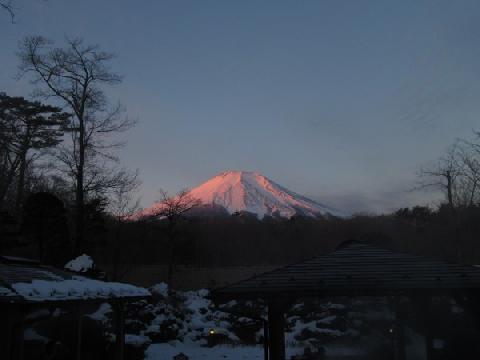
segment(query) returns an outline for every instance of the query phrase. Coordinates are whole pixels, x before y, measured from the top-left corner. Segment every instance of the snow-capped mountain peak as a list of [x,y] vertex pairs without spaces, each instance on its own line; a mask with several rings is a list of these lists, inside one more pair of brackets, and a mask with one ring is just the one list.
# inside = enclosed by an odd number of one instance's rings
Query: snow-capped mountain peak
[[[265,216],[269,216],[289,218],[295,215],[312,216],[312,217],[329,215],[342,216],[342,214],[335,210],[288,190],[259,173],[246,171],[227,171],[221,173],[192,189],[189,194],[192,198],[197,199],[204,205],[212,205],[218,207],[222,207],[231,214],[238,212],[247,212],[255,214],[261,219]],[[150,211],[147,208],[143,213],[147,215]],[[151,209],[159,205],[154,205]]]

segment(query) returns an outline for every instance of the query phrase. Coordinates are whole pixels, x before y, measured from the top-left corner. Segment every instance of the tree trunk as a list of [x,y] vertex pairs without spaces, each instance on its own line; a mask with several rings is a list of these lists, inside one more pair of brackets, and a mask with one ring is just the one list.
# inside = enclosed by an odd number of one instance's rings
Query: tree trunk
[[11,165],[11,167],[7,174],[8,175],[4,178],[6,179],[4,184],[0,189],[0,209],[2,209],[4,204],[5,198],[7,194],[9,188],[13,180],[17,166],[18,166],[18,157]]
[[271,360],[286,360],[285,345],[285,326],[284,307],[281,303],[274,301],[270,301],[268,305],[268,321],[269,327],[268,331],[269,335],[269,356]]
[[170,239],[169,240],[169,255],[168,266],[167,281],[169,292],[171,288],[172,290],[173,284],[173,276],[175,263],[174,254],[174,241]]
[[27,153],[26,152],[22,154],[22,156],[19,167],[19,171],[17,184],[16,205],[15,203],[16,209],[16,214],[19,215],[21,214],[23,205],[24,197],[25,184],[25,180],[26,164],[27,164],[26,157]]
[[77,168],[76,181],[76,196],[75,200],[76,206],[76,220],[75,233],[76,231],[75,240],[74,251],[76,255],[80,253],[82,249],[84,237],[85,229],[84,230],[85,222],[85,216],[84,212],[85,208],[84,203],[85,200],[84,195],[84,178],[85,156],[85,130],[84,123],[83,114],[78,117],[79,119],[79,160]]
[[447,197],[448,203],[450,207],[453,211],[454,208],[453,193],[453,181],[452,176],[450,171],[447,171],[446,177],[447,179]]
[[173,287],[173,276],[175,264],[175,253],[174,248],[175,244],[174,231],[175,227],[174,220],[170,219],[168,221],[168,255],[169,257],[168,262],[168,266],[167,281],[169,293]]
[[476,194],[477,187],[477,183],[478,182],[474,181],[471,192],[469,201],[469,205],[470,207],[474,206],[475,192]]
[[116,231],[114,240],[113,259],[113,281],[118,281],[119,279],[120,256],[120,245],[121,221],[122,221],[120,217],[117,218]]
[[21,153],[19,155],[20,160],[19,167],[19,171],[17,183],[17,189],[16,198],[15,209],[17,216],[21,215],[23,204],[24,197],[25,179],[25,175],[27,164],[27,156],[31,139],[31,134],[30,136],[31,131],[29,126],[27,126],[26,133],[22,143]]

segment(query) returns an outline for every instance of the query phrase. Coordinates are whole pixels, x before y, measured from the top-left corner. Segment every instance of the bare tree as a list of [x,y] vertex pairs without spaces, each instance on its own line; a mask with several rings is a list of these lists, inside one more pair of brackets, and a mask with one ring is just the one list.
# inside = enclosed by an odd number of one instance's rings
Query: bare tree
[[83,241],[85,229],[85,201],[90,192],[108,192],[120,184],[135,180],[124,169],[108,165],[118,163],[118,159],[112,151],[123,144],[108,142],[112,135],[128,130],[135,122],[123,115],[122,105],[110,109],[103,87],[117,84],[121,81],[121,77],[109,69],[113,55],[100,49],[97,45],[85,45],[82,39],[67,39],[65,47],[55,47],[52,41],[40,36],[26,37],[19,50],[20,66],[20,75],[31,74],[33,83],[37,86],[36,95],[46,98],[54,98],[60,101],[73,115],[70,123],[66,130],[71,134],[69,143],[60,150],[58,158],[63,165],[63,170],[74,181],[76,217],[75,222],[75,251],[79,252]]
[[165,191],[160,189],[161,198],[158,204],[159,205],[151,217],[156,218],[162,218],[167,220],[168,254],[168,267],[167,282],[170,290],[173,286],[173,276],[176,262],[175,259],[175,244],[178,237],[178,225],[186,213],[193,208],[198,206],[201,204],[200,200],[193,198],[187,188],[178,192],[175,196],[171,196]]
[[442,156],[435,164],[427,168],[422,168],[419,173],[420,185],[421,188],[435,188],[441,190],[446,196],[447,203],[452,210],[455,206],[456,189],[457,187],[457,181],[462,171],[459,164],[458,151],[458,143],[448,149],[446,155]]
[[135,193],[140,185],[140,181],[138,179],[138,171],[134,175],[132,181],[126,182],[121,182],[119,186],[115,187],[110,200],[108,207],[108,211],[113,217],[119,221],[123,221],[131,217],[138,211],[139,207],[139,199],[134,197]]
[[[122,254],[122,233],[126,221],[134,215],[139,210],[139,199],[134,197],[135,192],[140,184],[135,177],[135,181],[129,182],[124,182],[119,186],[114,189],[108,208],[109,213],[114,217],[114,222],[115,230],[113,231],[112,264],[113,262],[112,280],[116,281],[120,280],[133,269],[134,265],[132,259],[131,253],[126,254]],[[127,240],[132,241],[132,239]]]
[[480,154],[476,148],[477,144],[466,141],[462,141],[458,153],[460,164],[459,168],[460,172],[459,183],[457,193],[458,191],[458,205],[466,207],[475,205],[479,202],[480,179]]
[[431,187],[439,189],[445,193],[448,204],[453,210],[456,207],[470,207],[479,204],[480,200],[480,145],[479,141],[480,137],[477,133],[477,138],[473,140],[460,139],[452,146],[448,150],[434,165],[426,169],[422,169],[420,173],[420,179],[421,187]]

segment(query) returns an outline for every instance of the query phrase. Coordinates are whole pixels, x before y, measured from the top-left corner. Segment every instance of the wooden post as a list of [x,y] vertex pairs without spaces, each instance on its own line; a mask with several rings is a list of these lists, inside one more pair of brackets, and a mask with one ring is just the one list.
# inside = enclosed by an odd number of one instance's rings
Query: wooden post
[[[476,331],[477,329],[477,334],[480,334],[480,290],[470,290],[462,293],[458,292],[452,296],[457,304],[467,311],[470,315],[473,320]],[[480,342],[480,337],[476,340]]]
[[475,327],[480,334],[480,293],[477,289],[477,291],[471,291],[467,293],[467,300],[462,302],[457,300],[458,303],[469,311],[474,321]]
[[284,313],[284,307],[282,303],[277,301],[270,301],[268,305],[268,322],[269,344],[269,350],[270,360],[285,360],[286,356],[285,349],[285,339],[284,328],[285,324]]
[[76,341],[76,360],[81,360],[82,358],[82,313],[80,307],[75,308],[75,312],[77,316],[77,322]]
[[[5,349],[0,349],[0,359],[8,359],[23,360],[24,354],[24,342],[25,320],[25,316],[28,312],[28,307],[18,306],[13,305],[11,308],[6,309],[6,320],[7,324],[3,323],[2,325],[7,326],[5,337],[4,339],[6,342]],[[1,322],[5,321],[3,318]]]
[[23,360],[24,354],[24,334],[25,330],[24,315],[21,315],[17,324],[16,328],[16,332],[14,335],[14,343],[16,350],[16,358],[19,360]]
[[395,331],[394,336],[395,340],[394,345],[395,343],[395,349],[394,360],[406,360],[405,336],[404,330],[404,326],[403,317],[400,310],[400,300],[398,296],[395,296],[394,299],[395,324]]
[[123,304],[120,300],[114,304],[115,318],[115,323],[116,345],[116,360],[124,360],[124,345],[125,341],[124,320],[124,311]]
[[433,360],[434,354],[433,342],[432,329],[432,324],[431,326],[432,319],[431,312],[432,300],[431,296],[423,296],[419,298],[420,304],[420,314],[422,318],[423,322],[425,343],[426,357],[427,360]]
[[4,355],[5,360],[12,360],[12,344],[14,336],[14,320],[11,311],[5,311],[1,316],[5,318],[4,327],[4,334],[3,332],[4,338],[2,342],[0,339],[0,343],[4,345],[0,350],[0,354]]
[[269,360],[269,333],[268,324],[269,324],[267,320],[263,320],[264,330],[264,340],[263,344],[264,350],[264,360]]

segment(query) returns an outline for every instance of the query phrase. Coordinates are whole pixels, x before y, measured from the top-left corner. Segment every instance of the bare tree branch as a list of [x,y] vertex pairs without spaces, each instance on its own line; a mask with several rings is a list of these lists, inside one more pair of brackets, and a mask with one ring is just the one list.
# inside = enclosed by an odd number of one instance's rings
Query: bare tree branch
[[188,189],[183,189],[174,196],[170,196],[166,191],[160,189],[160,194],[161,198],[155,211],[151,214],[150,218],[157,219],[167,219],[168,254],[169,261],[168,268],[168,275],[167,282],[169,286],[169,292],[172,288],[173,284],[173,275],[176,261],[175,260],[175,246],[178,236],[178,226],[184,214],[193,208],[200,205],[201,201],[192,197]]
[[452,208],[473,206],[479,204],[480,200],[480,145],[477,138],[474,142],[462,139],[457,141],[437,162],[427,168],[423,168],[419,174],[420,184],[419,188],[435,188],[440,190],[445,193],[448,203]]
[[12,1],[0,1],[0,8],[4,10],[10,15],[12,23],[14,22],[15,14],[15,13]]

